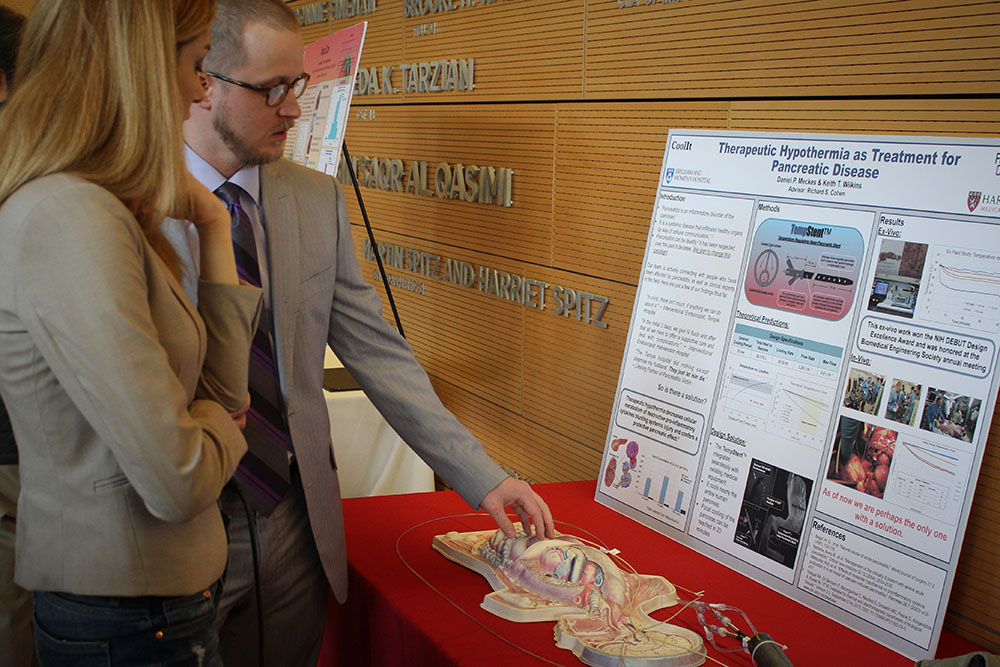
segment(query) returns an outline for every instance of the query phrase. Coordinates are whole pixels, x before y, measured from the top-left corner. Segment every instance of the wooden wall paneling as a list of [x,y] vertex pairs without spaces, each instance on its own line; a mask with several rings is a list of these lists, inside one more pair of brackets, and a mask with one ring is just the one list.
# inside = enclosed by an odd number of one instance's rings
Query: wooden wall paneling
[[[405,102],[512,100],[528,99],[539,100],[581,98],[583,88],[584,0],[564,0],[557,2],[539,2],[532,0],[497,0],[488,4],[478,0],[477,5],[405,19],[404,44],[406,62],[422,62],[450,58],[475,58],[475,90],[462,92],[403,92]],[[437,32],[415,36],[414,27],[431,24]]]
[[[376,11],[346,19],[328,21],[304,27],[304,34],[308,42],[364,20],[369,22],[361,64],[364,68],[377,67],[380,75],[383,67],[392,66],[391,87],[397,92],[369,94],[362,89],[355,99],[357,104],[394,104],[404,102],[431,102],[580,99],[583,92],[584,0],[565,0],[541,3],[530,0],[477,0],[475,4],[464,6],[458,1],[451,10],[404,17],[404,0],[378,0]],[[468,58],[474,59],[474,90],[408,91],[404,83],[401,65],[406,64]],[[292,8],[315,4],[314,0],[291,3]]]
[[[507,410],[519,413],[522,402],[523,372],[523,316],[520,306],[482,293],[477,290],[454,285],[444,280],[393,267],[386,263],[386,271],[393,278],[406,278],[424,287],[422,293],[398,287],[392,289],[407,338],[421,364],[429,374],[466,390]],[[523,262],[507,261],[435,242],[376,230],[376,241],[436,254],[442,258],[437,276],[443,275],[445,259],[449,258],[519,274],[524,273]],[[362,256],[363,242],[367,238],[364,228],[354,225],[352,232],[364,272],[379,291],[387,321],[394,322],[380,279],[376,279],[377,263]]]
[[[523,414],[532,422],[545,425],[568,437],[573,444],[567,455],[584,456],[594,464],[588,478],[596,477],[603,450],[635,295],[635,285],[623,284],[555,269],[534,267],[531,276],[554,286],[573,289],[577,294],[597,295],[609,301],[601,318],[604,328],[586,322],[586,305],[559,316],[550,290],[545,311],[529,310],[525,313],[524,361],[525,373]],[[599,302],[585,297],[590,302],[591,316],[595,315]]]
[[[360,121],[354,117],[348,126],[347,140],[352,156],[370,156],[428,162],[430,171],[440,162],[513,168],[513,206],[507,207],[363,187],[362,192],[375,228],[414,237],[440,240],[456,246],[545,265],[551,260],[552,164],[554,137],[554,104],[533,105],[424,105],[379,107],[373,120]],[[348,198],[352,220],[362,220],[354,198]],[[427,185],[433,189],[431,173]]]
[[[460,287],[398,268],[386,267],[391,277],[406,277],[420,284],[422,293],[396,287],[393,291],[408,338],[423,366],[432,376],[573,441],[574,455],[579,448],[588,449],[591,461],[600,458],[634,295],[634,287],[472,252],[444,244],[380,232],[377,240],[429,252],[549,284],[543,309],[525,306],[473,288]],[[553,296],[556,287],[609,300],[605,311],[597,299],[585,298],[588,305],[566,315],[556,314],[555,306],[567,297],[561,290],[559,302]],[[362,258],[365,276],[373,276],[375,262]],[[353,229],[358,250],[362,247],[363,229]],[[607,325],[603,328],[585,321],[588,309],[592,318]],[[387,307],[382,286],[376,285]],[[538,295],[530,301],[542,306]]]
[[801,100],[731,101],[730,128],[739,130],[882,134],[914,134],[923,135],[994,136],[1000,134],[1000,99],[994,98],[977,99]]
[[[995,598],[987,589],[1000,587],[1000,575],[989,565],[996,560],[990,556],[1000,547],[1000,543],[995,537],[995,527],[1000,519],[1000,512],[989,512],[977,506],[975,524],[970,519],[970,528],[966,535],[967,544],[963,546],[961,575],[956,575],[955,589],[950,602],[951,610],[964,616],[988,614],[996,622],[1000,622]],[[983,527],[986,522],[990,522],[991,531]]]
[[557,108],[553,232],[553,265],[563,269],[635,285],[638,281],[668,130],[673,127],[721,129],[727,125],[727,104],[723,102],[640,102],[562,103]]
[[1000,522],[1000,402],[995,406],[991,430],[988,437],[979,478],[949,603],[945,626],[960,635],[966,637],[991,651],[1000,653],[1000,606],[997,602],[1000,597],[1000,561],[997,556],[1000,551],[1000,539],[996,527]]
[[[408,101],[523,100],[690,97],[991,93],[1000,85],[999,8],[995,2],[959,0],[931,3],[924,0],[838,0],[835,4],[818,0],[792,0],[762,4],[746,0],[661,3],[620,8],[616,0],[576,0],[552,3],[504,0],[404,19],[403,0],[383,0],[372,13],[305,26],[307,42],[362,20],[370,21],[362,66],[394,66],[392,84],[401,92],[358,96],[367,103],[384,104]],[[453,58],[476,58],[476,88],[472,91],[404,93],[399,64]],[[313,1],[293,2],[292,7],[315,5]]]
[[5,6],[26,16],[30,14],[30,12],[34,5],[34,0],[3,0],[0,4]]
[[762,3],[745,0],[710,0],[618,8],[616,1],[588,0],[585,97],[591,99],[614,97],[714,97],[836,95],[971,94],[996,92],[1000,83],[1000,42],[996,37],[1000,18],[1000,5],[994,2],[904,0],[876,2],[865,0],[794,0]]
[[[394,288],[409,339],[443,401],[505,467],[538,483],[596,477],[617,382],[667,132],[671,128],[714,128],[739,130],[976,136],[1000,136],[1000,3],[951,0],[933,3],[928,0],[779,0],[765,4],[748,0],[708,0],[618,8],[617,0],[595,0],[542,3],[512,0],[404,19],[401,0],[380,2],[375,14],[321,26],[323,33],[369,19],[365,66],[398,64],[455,57],[476,58],[476,91],[461,93],[407,93],[358,96],[347,135],[353,154],[384,158],[511,167],[514,171],[514,207],[506,208],[368,188],[362,188],[380,240],[609,298],[605,329],[392,268],[389,274],[421,282],[424,293]],[[1000,573],[996,556],[1000,546],[994,527],[1000,518],[999,415],[987,447],[946,622],[948,627],[992,650],[1000,650]],[[349,194],[356,245],[362,245],[359,210]],[[362,261],[369,279],[374,262]]]
[[[633,289],[473,252],[443,244],[380,232],[376,240],[417,249],[530,278],[609,298],[611,302],[603,316],[609,330],[554,314],[551,298],[542,312],[494,296],[389,266],[386,270],[393,279],[405,277],[423,285],[422,295],[396,286],[393,291],[408,340],[436,385],[454,388],[443,400],[484,443],[493,443],[491,453],[505,466],[535,480],[551,481],[592,478],[598,466],[617,377],[617,368],[631,310]],[[558,445],[558,459],[571,459],[555,465],[537,457],[537,443],[526,449],[526,438]],[[360,255],[363,246],[364,230],[355,226],[353,234]],[[372,277],[376,263],[363,258],[361,263],[366,276]],[[513,442],[506,432],[516,423],[522,438]],[[376,282],[388,320],[391,316],[382,286]],[[460,396],[463,402],[453,403],[447,396]]]
[[401,37],[404,30],[401,0],[378,0],[376,12],[349,18],[331,21],[328,30],[328,34],[351,26],[363,20],[368,22],[361,60],[361,67],[368,68],[382,64],[395,64],[403,60],[403,41]]
[[[967,535],[955,580],[945,620],[945,626],[994,652],[1000,652],[1000,614],[997,610],[996,595],[1000,585],[996,572],[996,554],[998,546],[995,542],[982,544],[977,540]],[[967,557],[969,553],[979,555],[973,558]]]
[[547,425],[531,421],[457,387],[432,377],[433,384],[440,398],[478,438],[487,450],[503,467],[534,483],[593,479],[600,463],[600,453],[595,454],[590,450],[579,450],[575,443]]
[[987,650],[994,653],[1000,652],[1000,644],[995,639],[996,633],[993,629],[969,618],[957,616],[949,611],[945,619],[943,627]]

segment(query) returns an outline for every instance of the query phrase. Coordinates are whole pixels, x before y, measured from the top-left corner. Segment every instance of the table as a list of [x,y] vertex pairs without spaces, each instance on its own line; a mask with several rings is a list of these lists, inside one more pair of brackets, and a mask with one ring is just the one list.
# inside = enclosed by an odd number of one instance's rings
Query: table
[[[473,665],[582,665],[570,652],[555,647],[551,622],[517,624],[495,617],[478,606],[491,589],[483,577],[444,558],[429,546],[434,535],[450,531],[484,530],[494,526],[486,514],[473,515],[457,494],[452,491],[345,500],[343,505],[351,576],[349,598],[343,607],[331,599],[320,665],[364,666]],[[759,630],[788,645],[787,656],[798,667],[856,664],[890,667],[914,664],[909,660],[738,573],[593,501],[596,481],[539,485],[534,488],[547,500],[562,532],[580,534],[618,548],[639,573],[663,575],[680,589],[704,590],[706,602],[725,602],[743,609]],[[945,630],[937,655],[960,655],[980,649],[973,644]],[[730,666],[748,667],[750,659],[743,653],[720,654],[710,648],[709,655]],[[694,612],[688,609],[671,622],[700,632]],[[672,611],[668,608],[652,615],[664,620]]]
[[[342,497],[347,498],[363,496],[433,491],[434,487],[433,471],[409,448],[388,424],[363,392],[358,390],[324,392],[331,426],[331,438],[337,465]],[[342,364],[328,348],[324,368],[343,368]]]
[[402,440],[388,424],[361,390],[350,391],[324,392],[331,425],[331,435],[342,496],[348,498],[364,496],[434,491],[433,472]]

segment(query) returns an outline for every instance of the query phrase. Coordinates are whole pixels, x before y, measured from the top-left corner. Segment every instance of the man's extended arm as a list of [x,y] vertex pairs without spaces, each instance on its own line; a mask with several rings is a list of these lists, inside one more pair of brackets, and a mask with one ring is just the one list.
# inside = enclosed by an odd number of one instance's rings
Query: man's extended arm
[[551,515],[543,500],[524,482],[509,477],[488,455],[477,440],[442,404],[407,343],[383,317],[381,303],[374,288],[364,280],[351,236],[343,193],[338,184],[329,178],[330,196],[337,202],[337,230],[336,292],[330,315],[328,343],[345,366],[396,432],[446,481],[473,507],[480,507],[490,513],[504,532],[510,534],[513,529],[504,508],[511,507],[526,526],[529,519],[542,528],[541,533],[550,537],[553,531]]

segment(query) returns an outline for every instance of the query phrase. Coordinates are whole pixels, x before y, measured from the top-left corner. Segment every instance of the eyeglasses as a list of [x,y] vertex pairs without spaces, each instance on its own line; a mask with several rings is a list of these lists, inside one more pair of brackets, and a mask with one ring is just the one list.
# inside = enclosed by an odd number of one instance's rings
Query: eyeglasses
[[266,86],[240,81],[218,73],[206,71],[205,74],[229,83],[266,94],[266,104],[270,107],[275,107],[282,104],[290,90],[296,98],[301,97],[311,76],[307,73],[302,73],[289,83],[282,82],[273,86]]

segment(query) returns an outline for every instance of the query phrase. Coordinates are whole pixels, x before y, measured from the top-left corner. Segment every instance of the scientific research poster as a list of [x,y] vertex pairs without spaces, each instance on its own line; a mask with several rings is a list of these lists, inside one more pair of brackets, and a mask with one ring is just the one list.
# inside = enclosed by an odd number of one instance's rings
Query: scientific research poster
[[911,658],[932,658],[940,632],[997,395],[1000,333],[1000,140],[673,131],[669,135],[595,499],[762,582]]
[[368,22],[362,22],[310,43],[304,53],[305,71],[310,74],[310,82],[299,101],[302,113],[296,125],[290,129],[284,157],[302,165],[335,176],[340,163],[341,148],[345,134],[350,105]]

